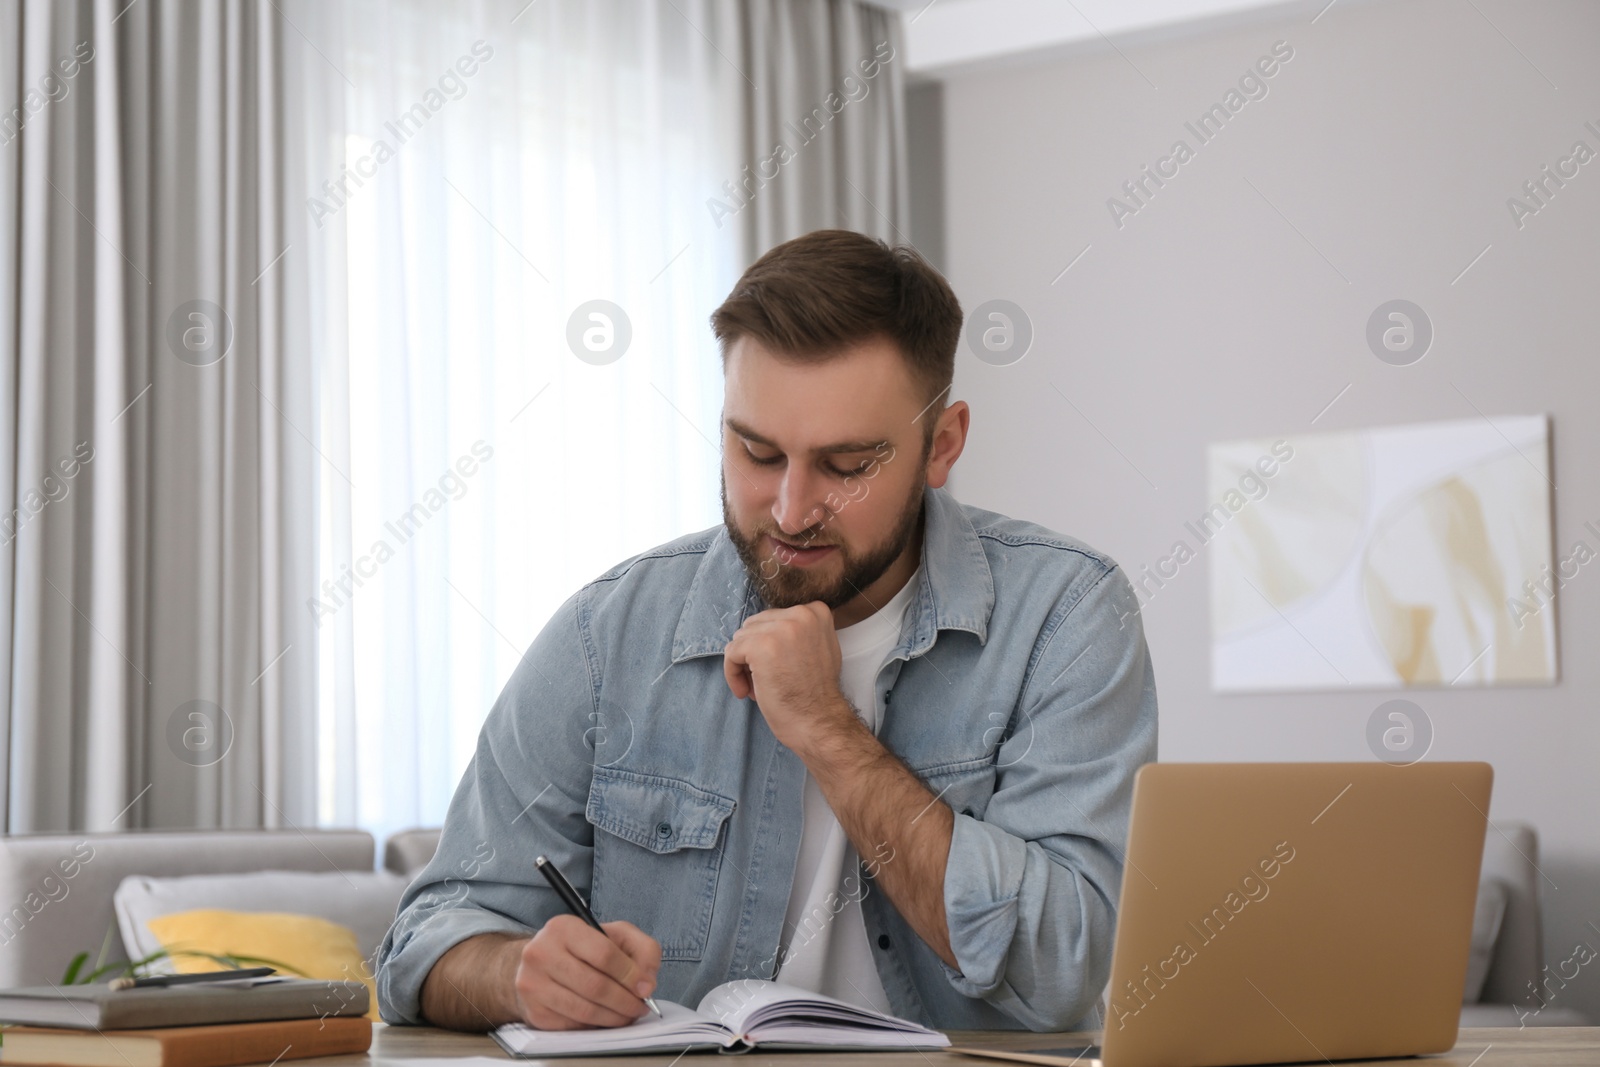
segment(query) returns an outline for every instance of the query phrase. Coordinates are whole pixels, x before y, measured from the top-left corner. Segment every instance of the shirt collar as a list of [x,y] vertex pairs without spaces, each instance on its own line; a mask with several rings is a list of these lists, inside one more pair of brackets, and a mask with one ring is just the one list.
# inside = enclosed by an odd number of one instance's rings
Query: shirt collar
[[[908,624],[898,652],[912,658],[928,651],[940,630],[957,629],[973,633],[983,644],[995,599],[993,579],[984,549],[968,516],[947,490],[929,487],[924,490],[924,532],[918,593],[907,615]],[[720,655],[745,620],[765,608],[724,528],[718,531],[705,553],[690,586],[674,635],[672,663],[709,655]]]

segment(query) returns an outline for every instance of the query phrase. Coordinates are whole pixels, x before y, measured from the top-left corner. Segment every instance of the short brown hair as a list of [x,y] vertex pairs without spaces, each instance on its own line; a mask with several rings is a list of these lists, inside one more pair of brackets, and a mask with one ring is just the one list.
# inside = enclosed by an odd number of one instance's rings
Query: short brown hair
[[882,335],[897,345],[930,403],[941,398],[951,385],[963,317],[960,305],[948,282],[909,245],[894,246],[852,231],[826,228],[773,247],[746,270],[724,302],[711,315],[711,326],[721,348],[724,365],[732,343],[748,335],[772,350],[800,360],[829,359],[843,347]]

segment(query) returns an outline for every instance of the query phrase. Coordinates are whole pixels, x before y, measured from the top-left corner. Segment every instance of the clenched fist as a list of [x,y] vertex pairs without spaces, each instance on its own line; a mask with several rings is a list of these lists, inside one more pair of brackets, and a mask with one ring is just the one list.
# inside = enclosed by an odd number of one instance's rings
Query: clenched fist
[[766,610],[748,618],[724,649],[724,674],[730,689],[737,698],[753,697],[774,735],[788,747],[800,753],[819,732],[856,723],[856,716],[839,688],[841,653],[830,609],[819,600],[792,607]]

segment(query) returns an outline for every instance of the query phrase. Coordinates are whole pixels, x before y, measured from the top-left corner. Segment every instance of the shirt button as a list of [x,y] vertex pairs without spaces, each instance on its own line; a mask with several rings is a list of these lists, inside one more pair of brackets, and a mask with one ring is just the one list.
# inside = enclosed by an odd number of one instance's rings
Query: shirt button
[[877,940],[878,948],[885,950],[889,949],[891,943],[889,935],[885,934],[880,934]]
[[668,822],[660,822],[656,829],[658,837],[665,839],[671,837],[673,832],[672,827]]

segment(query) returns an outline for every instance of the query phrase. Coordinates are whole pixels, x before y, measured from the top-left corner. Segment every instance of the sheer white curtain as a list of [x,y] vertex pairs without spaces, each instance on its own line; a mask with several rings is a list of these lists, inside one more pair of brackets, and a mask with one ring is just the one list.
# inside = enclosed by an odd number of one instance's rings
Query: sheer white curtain
[[319,632],[319,819],[382,833],[440,822],[484,716],[522,653],[562,599],[624,557],[720,520],[717,488],[721,368],[706,320],[740,270],[740,227],[719,224],[706,199],[744,166],[737,11],[725,1],[355,2],[281,5],[304,44],[291,71],[291,107],[308,116],[299,167],[322,195],[311,198],[321,421],[321,598],[305,605]]

